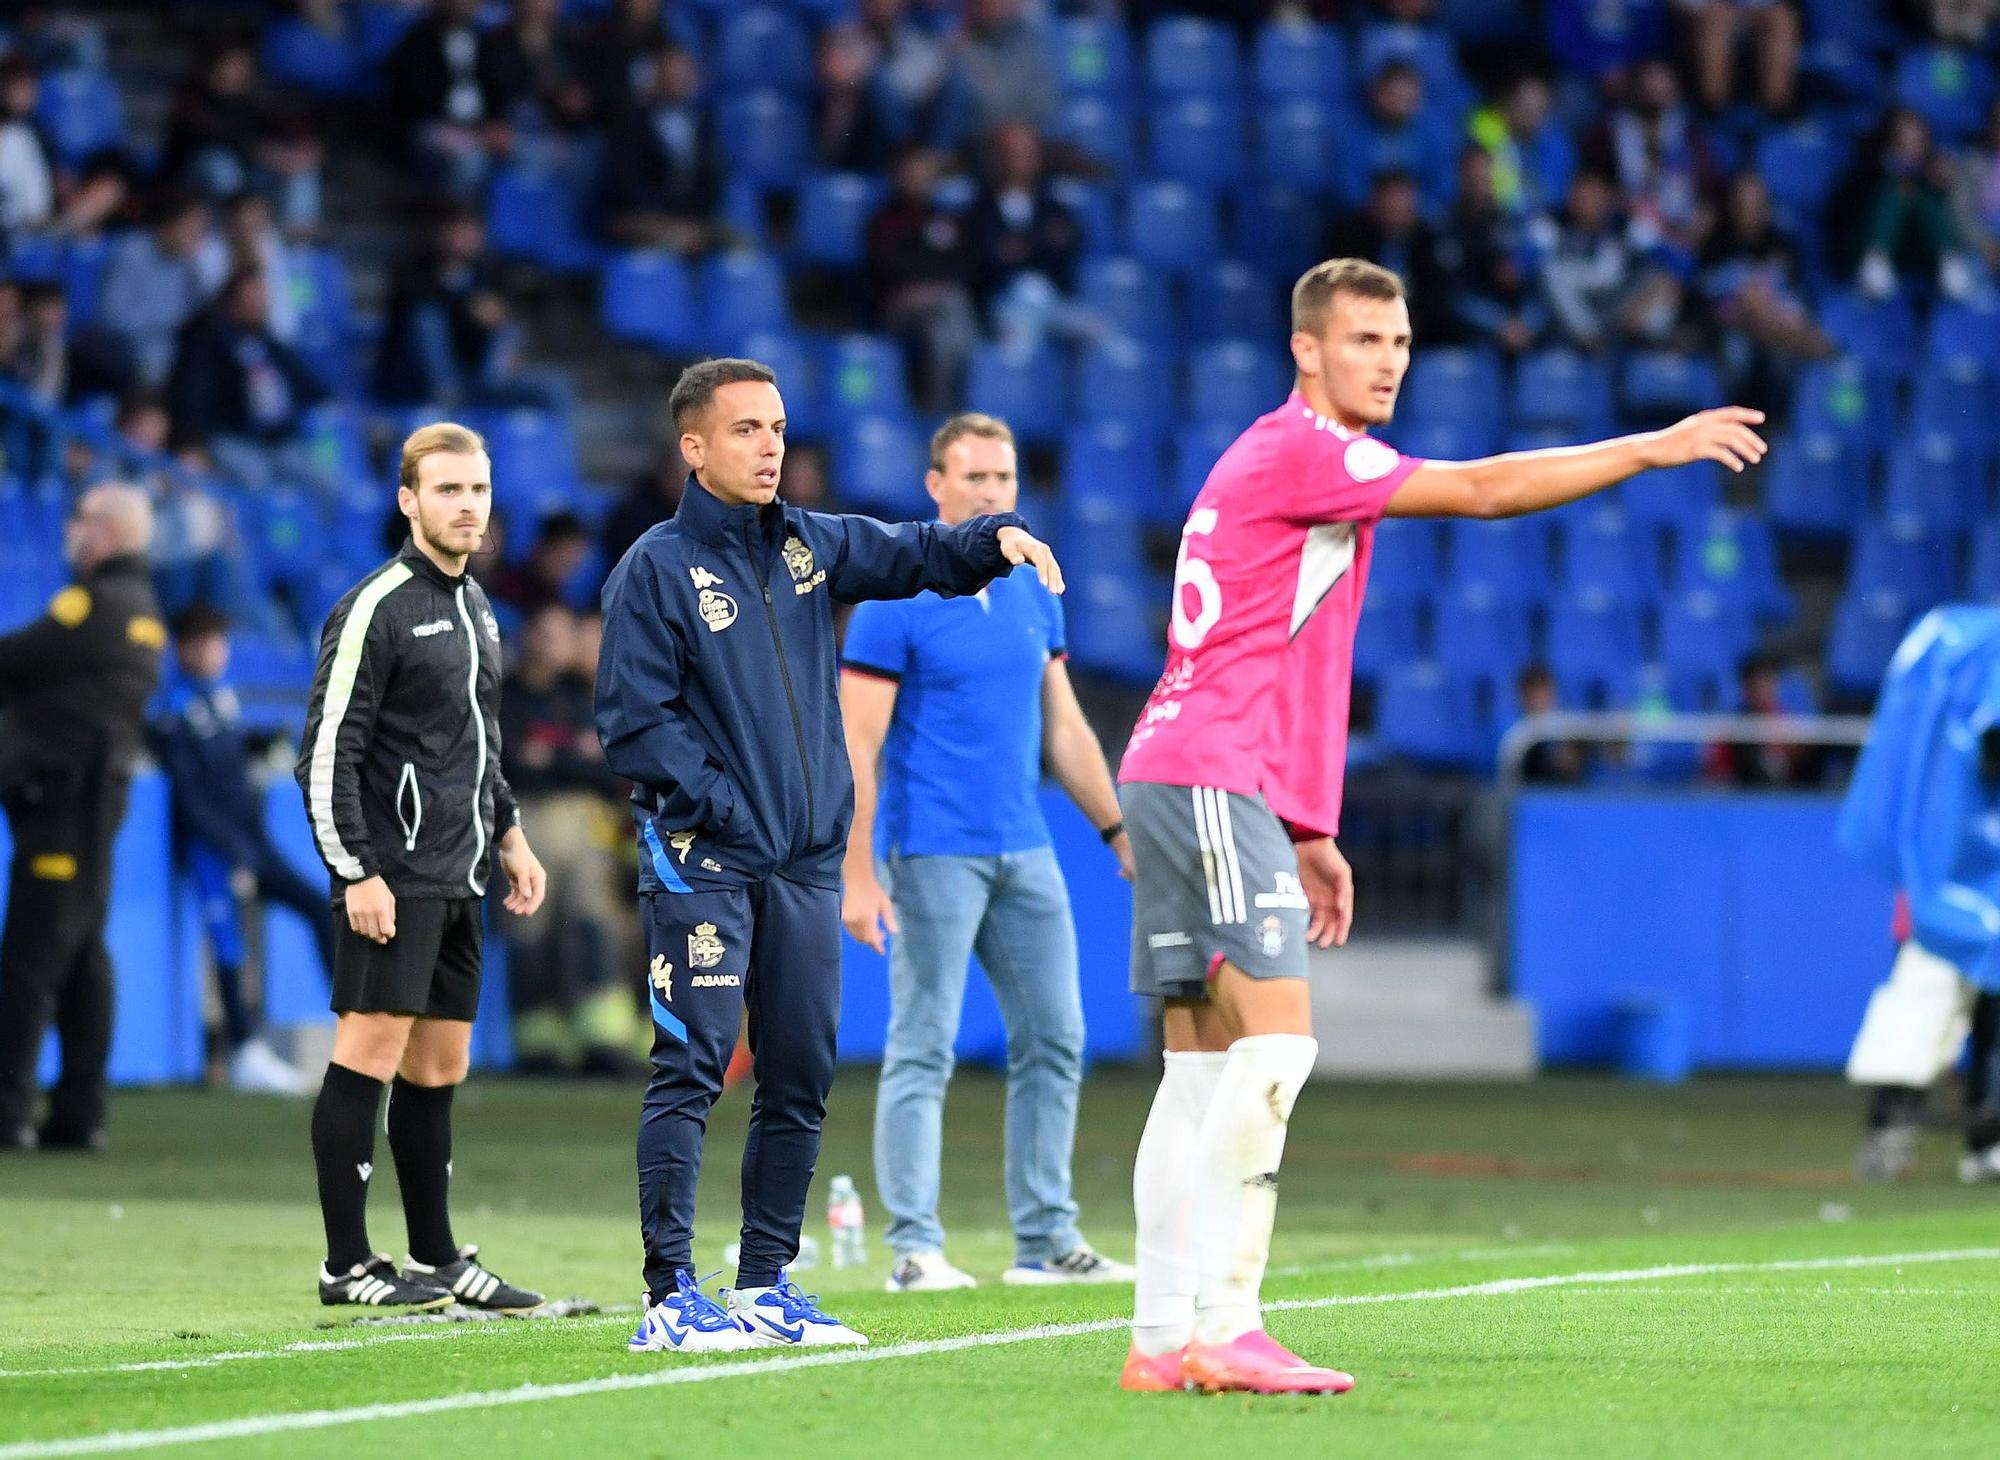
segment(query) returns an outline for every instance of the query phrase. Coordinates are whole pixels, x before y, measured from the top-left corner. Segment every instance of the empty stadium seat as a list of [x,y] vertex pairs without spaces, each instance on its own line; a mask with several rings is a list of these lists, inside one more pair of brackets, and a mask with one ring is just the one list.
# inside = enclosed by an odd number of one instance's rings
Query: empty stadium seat
[[1793,393],[1793,429],[1800,433],[1824,433],[1833,435],[1862,448],[1881,435],[1893,423],[1893,390],[1888,383],[1852,358],[1809,365],[1798,374]]
[[1894,83],[1897,100],[1922,114],[1942,142],[1948,143],[1971,139],[1983,131],[1994,88],[1994,77],[1990,62],[1974,51],[1943,43],[1915,48],[1903,53],[1897,64]]
[[1080,419],[1092,421],[1113,420],[1125,423],[1141,437],[1156,438],[1165,427],[1172,403],[1164,398],[1159,365],[1149,351],[1113,342],[1094,345],[1083,352],[1078,365],[1076,408]]
[[1188,332],[1195,341],[1245,340],[1264,341],[1278,338],[1283,332],[1282,293],[1269,278],[1247,264],[1233,259],[1224,259],[1194,273],[1189,281]]
[[1484,675],[1511,679],[1528,660],[1531,646],[1527,614],[1519,602],[1510,601],[1486,584],[1453,584],[1439,597],[1435,617],[1436,658],[1445,668],[1469,675]]
[[712,255],[701,264],[699,274],[702,303],[702,335],[721,342],[758,330],[788,328],[789,308],[783,273],[774,259],[764,253],[747,250],[732,250]]
[[878,416],[861,416],[843,420],[832,449],[833,487],[844,504],[890,519],[919,519],[931,516],[936,508],[923,485],[928,455],[917,427],[907,419]]
[[1599,433],[1607,427],[1610,417],[1610,391],[1608,373],[1602,363],[1568,350],[1546,350],[1525,357],[1517,368],[1511,398],[1511,416],[1516,425],[1559,428],[1582,437]]
[[1471,680],[1429,660],[1396,664],[1382,673],[1376,720],[1376,738],[1389,753],[1423,763],[1459,768],[1487,765],[1488,736],[1479,719]]
[[2000,401],[1994,392],[1995,373],[1982,362],[1962,355],[1945,360],[1928,362],[1919,370],[1913,386],[1909,428],[1917,434],[1946,434],[1966,454],[1984,461],[2000,438],[1993,418]]
[[1405,423],[1399,410],[1399,420],[1391,429],[1394,445],[1405,455],[1425,460],[1446,461],[1466,461],[1492,454],[1499,449],[1498,422],[1490,412],[1471,417],[1434,417],[1425,412],[1417,414]]
[[1455,521],[1447,524],[1452,582],[1462,585],[1481,585],[1501,597],[1518,603],[1539,604],[1553,587],[1549,518],[1539,515],[1490,521]]
[[89,69],[65,69],[42,75],[36,115],[57,158],[65,163],[78,164],[100,151],[121,145],[125,139],[124,102],[118,88],[106,73]]
[[1198,348],[1190,359],[1188,413],[1191,418],[1234,424],[1239,431],[1284,402],[1289,381],[1272,345],[1228,339]]
[[829,411],[879,416],[909,415],[911,410],[902,353],[894,341],[883,335],[850,331],[835,337],[825,346],[820,375],[822,395]]
[[1087,568],[1071,577],[1064,603],[1069,658],[1080,667],[1109,675],[1137,688],[1150,685],[1159,677],[1164,661],[1164,636],[1157,627],[1168,601],[1165,589],[1146,576],[1100,572]]
[[1629,598],[1592,585],[1564,595],[1553,602],[1549,613],[1546,660],[1555,673],[1574,681],[1605,682],[1640,659],[1642,630],[1639,610]]
[[1158,343],[1173,339],[1177,334],[1169,292],[1160,276],[1133,258],[1121,255],[1099,255],[1085,260],[1078,270],[1078,293],[1080,301],[1130,339]]
[[1185,16],[1163,18],[1151,24],[1144,39],[1144,65],[1148,88],[1158,97],[1199,96],[1228,99],[1241,93],[1241,61],[1234,32],[1217,22]]
[[1658,607],[1658,659],[1667,669],[1679,674],[1703,675],[1719,681],[1733,680],[1741,661],[1754,642],[1754,630],[1748,613],[1739,603],[1707,587],[1694,587],[1671,594]]
[[1631,517],[1636,524],[1682,530],[1705,519],[1708,513],[1721,505],[1721,466],[1703,459],[1676,467],[1647,471],[1629,479],[1616,490],[1615,500]]
[[1835,609],[1828,645],[1827,679],[1837,694],[1854,698],[1874,697],[1896,648],[1921,609],[1911,598],[1887,587],[1861,591],[1851,587]]
[[1627,358],[1621,379],[1620,404],[1623,415],[1635,424],[1647,427],[1665,424],[1719,403],[1724,395],[1716,368],[1707,359],[1677,351],[1652,350],[1638,352]]
[[1171,468],[1169,478],[1172,500],[1183,514],[1204,485],[1211,469],[1239,434],[1238,429],[1225,423],[1211,422],[1193,422],[1179,427],[1175,432],[1170,449]]
[[1102,96],[1086,94],[1070,97],[1063,105],[1055,124],[1054,135],[1083,153],[1095,162],[1119,174],[1130,173],[1136,156],[1134,118],[1123,104],[1109,101]]
[[1258,175],[1272,182],[1298,188],[1310,196],[1324,198],[1341,190],[1342,110],[1330,103],[1305,100],[1294,100],[1266,105],[1257,116],[1255,153]]
[[1379,523],[1373,536],[1369,571],[1368,598],[1409,602],[1430,597],[1437,591],[1441,578],[1437,524],[1424,519],[1390,520]]
[[1002,417],[1023,441],[1039,444],[1052,441],[1061,435],[1067,416],[1063,362],[1053,346],[1046,345],[1026,354],[985,343],[975,349],[970,362],[965,391],[966,403],[972,408]]
[[1243,121],[1234,104],[1197,96],[1159,104],[1150,112],[1146,157],[1150,176],[1175,179],[1199,188],[1214,189],[1233,181],[1241,172],[1243,160]]
[[1244,260],[1270,277],[1292,277],[1299,259],[1313,255],[1324,229],[1319,207],[1307,189],[1280,182],[1253,180],[1239,187],[1231,198],[1230,256]]
[[1847,584],[1850,595],[1893,594],[1924,610],[1945,599],[1956,587],[1958,576],[1958,536],[1934,530],[1930,525],[1909,519],[1878,518],[1865,521],[1857,532]]
[[1977,527],[1972,535],[1965,585],[1965,596],[1990,601],[2000,601],[2000,519],[1988,519]]
[[1398,423],[1439,420],[1462,424],[1480,422],[1494,430],[1497,404],[1504,399],[1504,376],[1497,352],[1478,346],[1441,346],[1426,348],[1414,358],[1405,379],[1398,407]]
[[1830,294],[1821,299],[1815,321],[1847,358],[1868,370],[1898,378],[1906,376],[1916,363],[1918,341],[1916,317],[1909,305],[1900,299],[1872,300],[1850,290]]
[[1124,422],[1104,421],[1077,427],[1064,438],[1062,474],[1063,493],[1066,498],[1103,497],[1123,503],[1143,522],[1160,522],[1173,515],[1160,485],[1158,444],[1153,439],[1137,434]]
[[1928,359],[1937,362],[1948,362],[1955,359],[1971,359],[1984,362],[1990,370],[2000,371],[2000,299],[1989,298],[1984,300],[1964,303],[1942,302],[1935,306],[1929,319],[1925,352]]
[[1422,651],[1419,605],[1413,600],[1391,596],[1381,597],[1371,593],[1365,601],[1354,644],[1353,671],[1357,681],[1373,683],[1394,667],[1418,659]]
[[575,445],[567,420],[560,412],[532,406],[476,412],[476,420],[487,441],[495,478],[522,493],[549,491],[569,497],[582,482]]
[[1776,527],[1787,532],[1820,535],[1847,533],[1867,510],[1872,473],[1872,458],[1846,436],[1820,431],[1798,431],[1775,443],[1764,473],[1765,509]]
[[737,179],[768,189],[792,189],[801,181],[814,155],[808,121],[802,105],[786,92],[762,87],[722,97],[718,104],[719,134],[724,139],[730,167]]
[[687,270],[679,256],[665,250],[641,250],[615,255],[600,277],[600,323],[610,335],[664,351],[691,349],[700,337],[701,327]]
[[1127,30],[1120,22],[1099,16],[1062,16],[1051,29],[1049,47],[1054,67],[1066,94],[1102,96],[1122,100],[1131,87],[1133,70],[1131,45]]
[[1178,181],[1163,180],[1137,184],[1128,192],[1124,234],[1126,251],[1149,266],[1185,275],[1210,262],[1218,252],[1218,228],[1213,198]]
[[1808,118],[1789,126],[1766,132],[1760,138],[1756,153],[1756,171],[1766,181],[1774,208],[1794,224],[1815,223],[1847,165],[1849,142],[1832,126],[1820,118]]
[[1638,527],[1624,510],[1616,506],[1591,503],[1564,515],[1564,584],[1571,594],[1590,593],[1623,605],[1649,602],[1660,590],[1656,546],[1648,533]]
[[1985,513],[1988,506],[1985,485],[1987,458],[1983,451],[1975,454],[1952,436],[1933,432],[1902,439],[1889,454],[1889,467],[1881,508],[1886,517],[1914,522],[1933,532],[1956,533],[1972,527]]
[[1260,26],[1252,49],[1255,91],[1267,101],[1311,101],[1331,103],[1346,95],[1348,83],[1346,46],[1341,32],[1331,26],[1301,22],[1277,21]]
[[812,81],[811,35],[799,19],[778,6],[755,5],[725,9],[718,24],[717,53],[719,81],[729,88],[772,87],[803,93]]
[[1768,523],[1756,516],[1719,508],[1702,522],[1676,535],[1674,586],[1679,589],[1710,588],[1761,619],[1774,622],[1790,621],[1796,608],[1779,575],[1776,551]]
[[863,262],[865,228],[884,191],[878,179],[863,175],[843,172],[822,172],[809,175],[800,186],[795,227],[795,255],[801,262],[826,268],[855,269]]

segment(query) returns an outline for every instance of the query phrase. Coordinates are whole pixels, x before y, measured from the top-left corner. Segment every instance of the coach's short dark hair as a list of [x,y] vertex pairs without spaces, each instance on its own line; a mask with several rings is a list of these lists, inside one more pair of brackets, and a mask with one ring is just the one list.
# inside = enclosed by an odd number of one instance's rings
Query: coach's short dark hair
[[232,623],[227,614],[217,607],[205,601],[197,600],[176,614],[169,624],[176,642],[185,643],[204,638],[227,635]]
[[776,373],[771,367],[749,359],[725,357],[704,360],[687,367],[680,376],[670,395],[669,408],[676,431],[685,431],[712,403],[718,388],[732,383],[755,382],[777,385]]
[[1324,334],[1332,301],[1336,295],[1347,294],[1362,298],[1387,301],[1406,297],[1403,282],[1396,273],[1366,260],[1355,258],[1336,258],[1316,265],[1299,278],[1292,292],[1292,331],[1318,337]]

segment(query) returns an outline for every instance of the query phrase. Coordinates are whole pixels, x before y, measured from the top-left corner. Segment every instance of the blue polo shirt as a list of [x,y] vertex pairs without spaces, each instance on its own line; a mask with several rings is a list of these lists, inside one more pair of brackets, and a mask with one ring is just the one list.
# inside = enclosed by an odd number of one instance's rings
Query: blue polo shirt
[[1046,847],[1052,840],[1039,806],[1043,740],[1042,689],[1049,660],[1064,656],[1066,644],[1060,604],[1030,570],[997,579],[975,596],[945,598],[929,591],[909,600],[862,602],[850,618],[842,659],[845,669],[898,682],[899,690],[884,748],[875,830],[876,854],[988,856]]

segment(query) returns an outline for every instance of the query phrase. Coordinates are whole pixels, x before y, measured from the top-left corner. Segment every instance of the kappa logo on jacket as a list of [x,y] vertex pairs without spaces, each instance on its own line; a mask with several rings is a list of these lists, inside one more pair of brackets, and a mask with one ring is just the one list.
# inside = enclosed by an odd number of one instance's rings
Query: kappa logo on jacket
[[720,576],[699,565],[690,567],[690,576],[696,589],[704,589],[720,586],[723,581]]
[[671,1002],[673,965],[662,955],[657,955],[651,960],[650,971],[650,980],[653,987],[665,1002]]
[[696,832],[691,829],[669,832],[669,845],[678,855],[678,862],[684,866],[694,843]]

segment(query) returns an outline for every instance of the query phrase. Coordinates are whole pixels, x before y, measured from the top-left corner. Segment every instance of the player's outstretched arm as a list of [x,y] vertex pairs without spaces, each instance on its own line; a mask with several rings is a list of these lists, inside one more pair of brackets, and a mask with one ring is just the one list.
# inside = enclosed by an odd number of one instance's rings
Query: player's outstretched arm
[[1762,459],[1768,447],[1754,429],[1766,419],[1760,410],[1731,406],[1699,412],[1667,428],[1579,446],[1511,453],[1467,462],[1425,462],[1399,486],[1387,504],[1386,517],[1509,518],[1570,504],[1646,470],[1710,459],[1736,472]]

